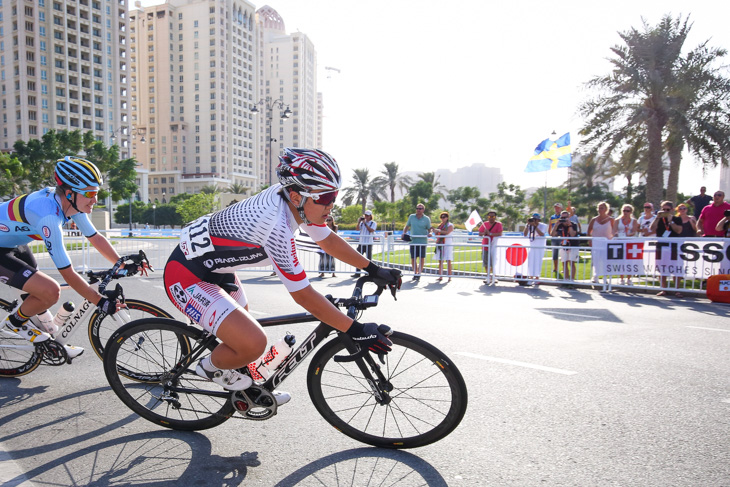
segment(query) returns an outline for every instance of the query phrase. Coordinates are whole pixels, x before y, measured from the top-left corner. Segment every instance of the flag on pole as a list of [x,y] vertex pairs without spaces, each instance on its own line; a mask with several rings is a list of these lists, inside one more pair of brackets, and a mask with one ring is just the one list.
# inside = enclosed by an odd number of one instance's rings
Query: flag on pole
[[476,209],[472,211],[472,212],[467,220],[464,225],[467,231],[471,231],[477,225],[482,222],[482,220],[478,213]]
[[541,172],[555,169],[563,167],[570,167],[572,163],[571,146],[569,133],[566,133],[555,141],[553,141],[548,138],[539,143],[535,150],[533,155],[528,162],[525,172]]

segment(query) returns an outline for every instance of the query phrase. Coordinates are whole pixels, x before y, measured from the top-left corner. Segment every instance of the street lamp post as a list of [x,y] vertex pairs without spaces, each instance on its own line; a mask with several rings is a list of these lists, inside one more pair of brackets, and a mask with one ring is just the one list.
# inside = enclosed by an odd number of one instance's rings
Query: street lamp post
[[152,207],[153,209],[153,229],[156,229],[156,204],[153,203]]
[[254,104],[250,109],[251,112],[255,114],[259,112],[258,105],[262,105],[266,110],[268,129],[268,165],[266,177],[266,182],[269,186],[271,183],[272,154],[272,142],[276,140],[272,135],[273,108],[284,109],[280,117],[282,119],[287,119],[291,117],[292,112],[289,108],[289,105],[280,99],[274,99],[268,96],[266,98]]
[[112,129],[110,137],[110,142],[113,144],[117,136],[116,134],[120,132],[126,135],[131,135],[134,139],[139,133],[140,137],[140,141],[143,145],[146,141],[145,136],[146,132],[146,128],[140,128],[133,126],[130,132],[128,133],[128,126],[122,126],[117,129]]
[[132,210],[133,194],[131,194],[129,200],[129,237],[133,237],[132,222]]

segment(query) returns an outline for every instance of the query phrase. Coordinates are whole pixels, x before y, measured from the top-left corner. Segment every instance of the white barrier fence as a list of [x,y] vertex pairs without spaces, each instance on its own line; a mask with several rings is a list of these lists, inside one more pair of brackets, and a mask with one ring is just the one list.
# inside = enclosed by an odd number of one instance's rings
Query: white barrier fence
[[[704,293],[703,283],[710,275],[730,273],[730,239],[682,238],[632,238],[611,240],[583,237],[571,239],[537,239],[533,241],[521,236],[495,238],[489,246],[492,268],[489,272],[483,266],[481,237],[462,234],[452,237],[454,277],[483,279],[489,283],[500,281],[511,281],[529,285],[540,283],[558,283],[566,285],[589,285],[604,290],[616,288],[659,290],[662,284],[673,292]],[[125,255],[144,250],[155,269],[162,270],[168,257],[179,241],[175,238],[129,238],[117,231],[106,234],[119,254]],[[407,276],[411,274],[410,244],[387,234],[379,234],[373,242],[373,260],[402,269]],[[108,262],[91,248],[85,238],[67,236],[65,240],[75,267],[82,270],[109,268]],[[299,246],[299,259],[306,271],[311,274],[320,272],[321,253],[305,243]],[[424,274],[435,276],[438,271],[435,239],[429,239],[424,260]],[[40,269],[56,269],[41,242],[33,247]],[[335,273],[350,274],[356,269],[336,260]],[[576,241],[580,244],[568,253],[562,244],[569,240]],[[271,271],[271,265],[242,271]],[[575,260],[565,268],[564,261],[571,257]],[[349,239],[354,248],[358,241]]]

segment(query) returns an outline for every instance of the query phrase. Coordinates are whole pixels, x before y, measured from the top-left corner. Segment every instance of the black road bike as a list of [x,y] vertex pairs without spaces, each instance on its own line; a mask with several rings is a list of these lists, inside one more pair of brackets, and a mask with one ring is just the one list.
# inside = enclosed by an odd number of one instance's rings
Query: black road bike
[[[168,319],[144,318],[125,325],[114,333],[106,347],[104,358],[105,372],[110,385],[119,398],[137,414],[156,424],[178,430],[201,430],[216,426],[233,417],[254,420],[267,420],[277,414],[277,405],[271,393],[316,349],[321,346],[311,359],[307,374],[308,391],[314,406],[327,422],[349,437],[373,446],[389,448],[410,448],[424,446],[444,438],[456,428],[466,412],[468,397],[466,385],[457,367],[443,352],[421,339],[398,331],[392,333],[393,351],[380,357],[360,348],[346,335],[321,322],[314,330],[265,381],[257,383],[243,391],[228,391],[196,374],[195,369],[198,360],[211,352],[219,342],[216,337],[194,326]],[[358,279],[352,297],[342,299],[328,298],[337,306],[346,309],[348,316],[357,319],[365,309],[376,305],[383,288],[379,287],[374,295],[362,296],[362,286],[370,279],[366,276]],[[308,312],[260,319],[259,323],[265,327],[319,321]],[[245,366],[240,372],[249,373]]]
[[[53,336],[53,340],[48,340],[37,345],[30,342],[11,331],[0,327],[0,377],[18,377],[28,374],[42,364],[55,365],[71,364],[72,360],[67,354],[63,345],[68,343],[88,315],[87,331],[90,343],[97,356],[102,359],[105,345],[110,337],[121,325],[148,316],[173,318],[170,314],[156,305],[136,299],[126,299],[121,287],[118,283],[115,289],[109,295],[128,306],[111,316],[104,313],[86,299],[74,311],[60,330]],[[103,293],[112,279],[118,279],[129,276],[120,266],[125,262],[131,262],[140,265],[145,264],[153,271],[144,252],[140,250],[138,254],[121,257],[112,268],[99,272],[90,271],[86,273],[88,284],[98,284],[98,292]],[[12,313],[19,305],[18,298],[11,302],[0,298],[0,309]],[[29,318],[38,327],[36,316]]]

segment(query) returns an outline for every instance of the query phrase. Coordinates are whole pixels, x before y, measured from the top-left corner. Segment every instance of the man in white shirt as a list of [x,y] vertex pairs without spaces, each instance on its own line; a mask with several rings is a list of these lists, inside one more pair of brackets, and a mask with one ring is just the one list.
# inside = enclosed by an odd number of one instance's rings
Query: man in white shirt
[[[360,231],[359,242],[357,249],[358,252],[366,256],[370,261],[372,258],[373,234],[377,228],[377,224],[373,219],[371,210],[366,210],[363,215],[359,218],[357,227]],[[357,269],[356,273],[350,277],[359,278],[360,276],[360,269]]]

